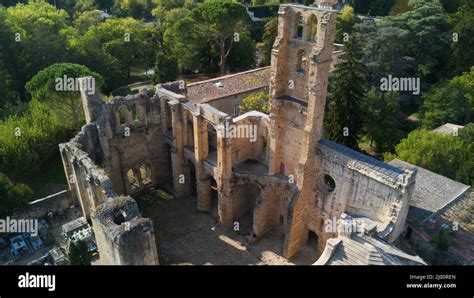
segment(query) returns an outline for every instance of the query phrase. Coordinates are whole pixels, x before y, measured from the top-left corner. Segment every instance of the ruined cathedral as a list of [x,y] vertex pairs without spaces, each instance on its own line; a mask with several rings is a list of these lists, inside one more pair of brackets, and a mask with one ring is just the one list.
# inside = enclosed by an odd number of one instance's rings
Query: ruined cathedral
[[[81,93],[87,123],[74,139],[59,146],[70,189],[85,217],[92,223],[102,263],[148,265],[158,264],[158,253],[155,236],[160,234],[159,226],[154,228],[152,220],[143,218],[133,196],[156,187],[167,189],[176,197],[192,196],[196,198],[196,209],[205,212],[214,210],[220,226],[229,228],[245,214],[251,213],[252,231],[248,237],[264,240],[267,232],[273,229],[284,235],[282,255],[290,260],[314,236],[319,257],[315,264],[419,264],[423,260],[405,254],[391,245],[403,231],[417,170],[404,170],[387,164],[323,138],[323,123],[329,74],[333,66],[337,11],[299,5],[280,5],[277,37],[273,47],[270,67],[187,85],[182,81],[157,85],[154,91],[143,89],[139,94],[105,100],[98,94]],[[235,107],[245,94],[264,89],[270,94],[270,114],[253,111],[241,114],[235,112]],[[229,137],[228,131],[237,127],[252,128],[255,139],[243,136]],[[362,231],[351,231],[347,226],[357,222]],[[332,229],[326,223],[337,220]],[[268,90],[263,82],[268,75]],[[360,252],[351,257],[351,250]],[[249,84],[255,87],[245,89]]]

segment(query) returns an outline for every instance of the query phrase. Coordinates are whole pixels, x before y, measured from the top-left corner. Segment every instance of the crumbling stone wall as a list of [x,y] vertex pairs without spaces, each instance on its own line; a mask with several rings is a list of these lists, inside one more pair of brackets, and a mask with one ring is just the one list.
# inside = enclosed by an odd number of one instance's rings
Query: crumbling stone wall
[[[276,228],[285,234],[284,255],[289,258],[295,255],[300,247],[307,243],[309,231],[315,232],[320,239],[318,245],[321,252],[327,238],[338,233],[324,231],[324,222],[345,212],[366,217],[379,223],[382,236],[391,241],[399,235],[403,227],[413,186],[413,173],[409,171],[387,175],[382,168],[368,166],[358,158],[346,153],[345,149],[338,150],[321,140],[329,72],[333,56],[333,44],[337,15],[335,11],[297,5],[280,5],[278,31],[272,54],[270,89],[270,116],[254,111],[235,118],[209,104],[194,104],[186,98],[186,84],[182,81],[158,85],[154,91],[145,90],[134,96],[117,97],[105,102],[99,94],[90,95],[82,91],[83,105],[88,123],[70,143],[59,145],[72,194],[78,199],[86,217],[91,219],[99,240],[99,251],[107,264],[150,264],[157,263],[152,224],[140,216],[133,199],[121,195],[133,195],[159,185],[179,197],[196,194],[198,211],[212,210],[212,191],[217,188],[219,223],[227,227],[248,212],[253,212],[253,233],[261,238],[269,229]],[[249,138],[229,138],[220,128],[230,129],[234,125],[255,125],[257,129],[257,142],[251,142]],[[336,181],[336,189],[330,193],[324,190],[322,179],[327,173]],[[116,220],[116,213],[124,208],[126,221]],[[253,166],[244,165],[250,160]],[[130,224],[134,232],[129,234]]]
[[96,208],[92,215],[92,222],[100,257],[101,264],[108,265],[158,265],[158,260],[154,231],[152,222],[148,219],[142,218],[138,209],[136,202],[130,197],[120,197],[110,200]]

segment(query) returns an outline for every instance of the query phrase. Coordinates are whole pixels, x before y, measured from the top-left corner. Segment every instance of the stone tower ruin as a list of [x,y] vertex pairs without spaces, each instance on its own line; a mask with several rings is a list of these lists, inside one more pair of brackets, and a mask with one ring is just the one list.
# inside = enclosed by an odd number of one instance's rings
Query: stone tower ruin
[[[338,237],[338,231],[329,229],[343,214],[371,224],[366,232],[392,243],[402,232],[414,183],[415,171],[399,169],[323,138],[323,123],[329,74],[336,59],[333,43],[336,25],[337,11],[294,4],[282,4],[279,11],[278,33],[272,52],[271,66],[187,85],[182,81],[160,84],[153,90],[144,90],[136,94],[104,101],[100,95],[81,92],[87,123],[75,138],[59,146],[71,192],[81,207],[86,218],[91,220],[99,240],[99,250],[108,264],[158,264],[153,226],[149,220],[142,218],[132,198],[157,187],[164,189],[178,197],[195,199],[196,210],[217,214],[219,225],[226,228],[249,219],[250,237],[261,240],[270,231],[274,231],[285,240],[281,245],[281,254],[288,259],[295,256],[302,246],[308,246],[308,239],[317,239],[312,246],[320,256],[329,238]],[[242,95],[256,92],[255,84],[269,81],[270,115],[255,111],[232,115],[228,114]],[[255,139],[227,137],[230,130],[236,128],[255,128]],[[122,217],[116,211],[127,209]],[[129,254],[132,248],[138,255]]]

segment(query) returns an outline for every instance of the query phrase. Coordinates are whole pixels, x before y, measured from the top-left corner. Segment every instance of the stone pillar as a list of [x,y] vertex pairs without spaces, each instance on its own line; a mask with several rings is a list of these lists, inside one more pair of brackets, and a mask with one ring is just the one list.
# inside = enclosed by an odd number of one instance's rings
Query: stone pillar
[[204,167],[204,159],[208,157],[208,138],[207,123],[200,115],[194,116],[193,114],[194,140],[194,150],[196,161],[196,173],[197,195],[197,209],[201,211],[210,211],[212,208],[212,198],[210,181],[210,177],[206,173]]
[[280,129],[281,121],[279,121],[280,114],[281,108],[281,103],[277,100],[271,98],[270,115],[270,124],[268,145],[269,147],[269,153],[268,160],[269,174],[277,174],[280,170],[280,164],[282,161],[281,153],[282,147],[282,143],[280,137],[281,132]]
[[[232,174],[232,138],[226,138],[224,134],[223,136],[218,129],[217,140],[217,179],[218,197],[219,219],[222,225],[226,227],[232,224],[233,220],[233,199],[231,182]],[[220,124],[221,127],[230,127],[224,124],[227,122],[231,122],[232,118],[225,118]]]
[[171,108],[172,114],[173,146],[171,152],[172,167],[173,173],[174,192],[177,197],[182,197],[188,195],[190,195],[191,191],[190,178],[190,169],[185,166],[184,151],[184,140],[185,136],[183,132],[183,124],[182,109],[181,104],[177,101],[170,101],[169,104]]

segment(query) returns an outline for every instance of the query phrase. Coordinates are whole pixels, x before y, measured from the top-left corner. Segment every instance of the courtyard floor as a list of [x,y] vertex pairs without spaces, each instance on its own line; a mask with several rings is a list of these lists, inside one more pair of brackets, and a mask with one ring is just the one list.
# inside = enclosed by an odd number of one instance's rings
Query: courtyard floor
[[247,239],[247,235],[251,230],[251,213],[240,220],[237,232],[231,227],[225,230],[217,224],[217,220],[211,212],[207,213],[196,211],[196,201],[194,197],[180,198],[175,198],[160,191],[153,191],[136,198],[143,216],[151,219],[154,224],[158,252],[160,259],[160,264],[177,265],[278,265],[311,264],[317,260],[312,248],[306,247],[302,248],[296,257],[292,261],[282,257],[284,236],[280,231],[270,231],[261,239],[251,244]]

